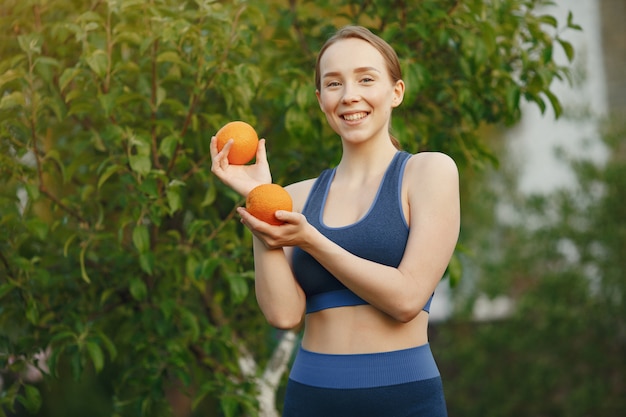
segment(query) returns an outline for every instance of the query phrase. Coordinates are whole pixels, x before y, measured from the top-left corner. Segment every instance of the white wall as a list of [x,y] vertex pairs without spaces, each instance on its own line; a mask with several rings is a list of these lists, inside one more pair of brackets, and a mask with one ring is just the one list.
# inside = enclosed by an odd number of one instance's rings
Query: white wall
[[[558,0],[556,6],[548,8],[546,12],[557,17],[560,23],[565,23],[570,9],[574,17],[574,22],[583,27],[582,31],[567,30],[561,35],[573,44],[576,53],[573,65],[573,78],[576,84],[572,87],[566,82],[557,81],[554,85],[554,91],[564,107],[564,114],[556,121],[550,104],[543,115],[535,104],[523,104],[523,121],[507,134],[510,152],[514,155],[521,169],[519,183],[521,191],[528,193],[545,193],[560,187],[575,186],[573,173],[555,157],[555,147],[562,147],[566,152],[579,156],[586,156],[602,162],[606,157],[606,152],[598,137],[599,131],[597,117],[605,114],[607,109],[606,86],[603,64],[599,13],[597,0]],[[555,60],[563,65],[567,64],[566,56],[558,46],[554,51]],[[584,116],[586,110],[591,113],[588,118]]]
[[[541,114],[536,104],[523,104],[522,121],[506,134],[508,150],[514,156],[520,170],[519,186],[521,191],[527,193],[547,193],[558,188],[576,186],[575,177],[568,167],[555,156],[555,147],[561,147],[568,153],[603,161],[606,157],[606,150],[600,141],[598,118],[607,112],[606,84],[604,73],[600,32],[600,18],[597,0],[557,0],[555,6],[548,8],[545,12],[556,17],[561,26],[565,25],[569,11],[573,13],[575,23],[583,27],[583,31],[568,30],[562,34],[563,38],[572,43],[576,52],[573,67],[574,87],[565,82],[555,83],[553,90],[563,105],[564,113],[557,121],[549,104],[545,113]],[[509,313],[512,307],[510,300],[502,296],[493,300],[481,295],[474,306],[474,318],[479,321],[498,319]],[[445,320],[452,310],[449,283],[445,281],[438,286],[431,308],[431,321]],[[568,64],[565,54],[558,46],[553,53],[556,61],[564,65]],[[512,207],[502,207],[500,214],[506,219],[513,214]],[[588,117],[580,117],[588,111]]]

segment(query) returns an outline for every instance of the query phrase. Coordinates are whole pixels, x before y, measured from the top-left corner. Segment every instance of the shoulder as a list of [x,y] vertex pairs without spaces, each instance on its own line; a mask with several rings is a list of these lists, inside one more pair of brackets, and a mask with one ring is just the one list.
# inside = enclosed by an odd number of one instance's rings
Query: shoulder
[[313,178],[304,180],[285,186],[293,201],[293,211],[297,212],[301,212],[312,187],[317,178]]
[[451,196],[458,195],[459,189],[459,174],[457,166],[455,162],[449,155],[439,152],[421,152],[411,156],[408,160],[404,176],[406,188],[410,195],[423,197],[424,195],[447,194]]
[[417,181],[421,183],[432,181],[453,180],[458,182],[458,169],[456,163],[449,155],[439,152],[421,152],[410,156],[406,168],[405,176],[410,182]]
[[421,171],[432,172],[451,173],[458,174],[458,169],[454,160],[447,154],[440,152],[422,152],[411,155],[407,164],[407,169],[414,171],[423,172]]

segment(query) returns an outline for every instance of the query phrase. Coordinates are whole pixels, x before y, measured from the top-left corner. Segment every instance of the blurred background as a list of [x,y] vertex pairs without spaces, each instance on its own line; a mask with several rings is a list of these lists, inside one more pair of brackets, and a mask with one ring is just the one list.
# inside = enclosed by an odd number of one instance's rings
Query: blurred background
[[408,88],[405,103],[396,112],[393,129],[407,151],[438,150],[451,154],[460,167],[462,186],[462,229],[458,248],[431,307],[430,341],[443,378],[450,416],[614,416],[626,414],[626,26],[626,0],[492,1],[320,1],[4,0],[0,6],[0,379],[0,416],[78,417],[87,416],[278,416],[289,362],[298,334],[269,329],[254,301],[250,236],[233,217],[242,199],[216,182],[209,171],[208,140],[221,125],[233,119],[249,120],[266,139],[275,182],[284,184],[315,175],[338,160],[339,144],[322,119],[315,100],[312,74],[315,55],[326,37],[343,24],[356,23],[371,27],[399,51]]

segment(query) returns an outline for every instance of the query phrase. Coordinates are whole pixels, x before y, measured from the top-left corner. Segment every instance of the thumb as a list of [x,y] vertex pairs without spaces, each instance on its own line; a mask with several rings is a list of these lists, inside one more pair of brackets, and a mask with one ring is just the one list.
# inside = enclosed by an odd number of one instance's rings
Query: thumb
[[300,219],[301,214],[299,213],[294,212],[285,210],[277,210],[275,213],[275,217],[279,220],[288,223],[298,223]]
[[265,139],[260,139],[257,146],[256,156],[256,160],[259,161],[263,161],[267,162],[266,143]]

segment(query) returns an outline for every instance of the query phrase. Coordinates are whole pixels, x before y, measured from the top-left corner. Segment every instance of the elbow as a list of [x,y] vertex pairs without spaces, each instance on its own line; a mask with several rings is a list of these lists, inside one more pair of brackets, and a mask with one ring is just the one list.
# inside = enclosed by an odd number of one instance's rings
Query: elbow
[[406,310],[408,311],[400,311],[393,315],[394,319],[401,323],[408,323],[415,319],[420,312],[421,311]]
[[266,314],[265,316],[267,321],[269,325],[277,329],[284,330],[292,330],[300,326],[302,319],[302,315],[298,315],[294,314],[290,315],[285,314],[279,315],[272,315]]
[[391,315],[395,320],[401,323],[408,323],[415,319],[422,311],[424,309],[417,302],[412,301],[410,302],[406,302],[402,304],[396,306],[396,308]]

